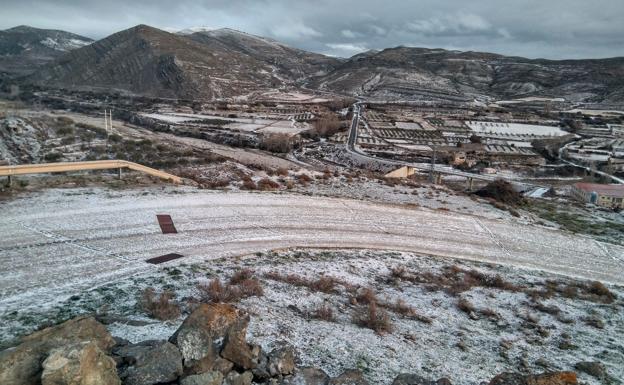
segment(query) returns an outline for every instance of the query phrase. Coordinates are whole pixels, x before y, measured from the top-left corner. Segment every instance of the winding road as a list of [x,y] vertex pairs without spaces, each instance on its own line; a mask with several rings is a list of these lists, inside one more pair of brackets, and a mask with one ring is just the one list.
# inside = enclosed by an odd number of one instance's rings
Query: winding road
[[[94,189],[52,190],[0,203],[0,308],[10,309],[28,305],[35,306],[138,273],[145,273],[161,267],[145,263],[146,259],[170,253],[179,253],[186,257],[165,264],[191,263],[289,247],[328,248],[360,248],[407,251],[439,256],[497,263],[620,284],[624,284],[624,247],[608,244],[550,229],[456,213],[393,205],[384,205],[352,200],[280,194],[209,192],[182,187],[161,189],[157,188],[119,192]],[[155,214],[170,214],[179,233],[162,235]]]

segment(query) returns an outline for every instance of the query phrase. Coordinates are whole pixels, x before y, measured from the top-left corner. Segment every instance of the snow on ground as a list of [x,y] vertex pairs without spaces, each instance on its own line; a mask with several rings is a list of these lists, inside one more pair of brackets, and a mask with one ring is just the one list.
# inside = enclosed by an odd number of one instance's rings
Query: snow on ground
[[[279,339],[288,341],[297,347],[302,365],[318,366],[334,376],[349,368],[361,369],[371,383],[386,385],[400,372],[409,372],[435,379],[446,375],[455,384],[477,384],[503,371],[518,371],[572,370],[576,362],[597,360],[604,363],[612,377],[621,378],[624,374],[624,357],[621,350],[621,336],[624,331],[622,287],[609,286],[618,297],[612,304],[556,295],[546,299],[531,300],[530,290],[542,290],[548,280],[565,286],[577,281],[537,271],[402,252],[294,249],[289,251],[253,254],[248,257],[216,259],[191,263],[161,265],[146,272],[79,293],[51,307],[31,307],[0,313],[2,335],[6,338],[27,332],[46,322],[57,322],[85,312],[96,312],[112,321],[108,327],[112,334],[136,342],[148,339],[166,339],[177,329],[184,316],[172,321],[160,322],[148,318],[136,303],[145,287],[173,290],[187,313],[194,302],[187,299],[201,297],[197,286],[217,277],[225,281],[240,268],[251,268],[264,287],[264,296],[244,299],[239,305],[252,315],[247,338],[269,350]],[[431,324],[389,311],[393,331],[382,335],[353,323],[359,306],[350,299],[354,292],[339,284],[333,293],[318,292],[265,278],[267,272],[298,275],[313,280],[325,275],[353,285],[372,288],[381,302],[392,303],[401,298],[419,314],[431,318]],[[443,274],[451,266],[477,271],[492,276],[498,275],[506,282],[522,288],[518,290],[504,290],[492,287],[472,287],[456,295],[439,287],[401,279],[391,274],[392,268],[403,267],[408,273],[422,276]],[[336,322],[314,319],[309,315],[322,304],[332,307]],[[468,299],[476,309],[472,316],[460,311],[457,305],[460,298]],[[589,385],[598,385],[597,380],[580,373],[580,380]],[[600,320],[598,327],[588,324],[589,319]]]
[[[85,289],[99,286],[156,269],[146,259],[174,252],[186,256],[170,264],[193,263],[290,247],[334,247],[413,251],[464,259],[494,262],[615,283],[623,283],[624,247],[609,244],[555,230],[449,211],[402,205],[380,204],[353,200],[284,194],[212,192],[187,188],[164,187],[119,191],[96,188],[86,189],[50,190],[0,203],[3,215],[0,221],[0,306],[7,312],[29,307],[49,306]],[[162,235],[155,214],[171,214],[179,234]]]

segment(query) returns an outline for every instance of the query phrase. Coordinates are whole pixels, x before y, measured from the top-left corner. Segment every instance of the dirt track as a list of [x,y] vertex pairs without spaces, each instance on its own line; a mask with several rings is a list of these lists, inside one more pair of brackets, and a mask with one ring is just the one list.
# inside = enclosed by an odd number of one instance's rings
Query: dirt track
[[[202,192],[195,190],[160,191],[155,189],[118,192],[99,190],[78,189],[74,190],[53,190],[0,204],[3,215],[0,221],[0,306],[33,305],[140,272],[159,268],[145,263],[145,259],[173,252],[182,254],[186,257],[167,264],[190,263],[275,249],[299,246],[305,247],[361,248],[401,250],[512,265],[584,278],[624,284],[624,248],[557,231],[442,211],[375,204],[359,201],[290,195],[212,192]],[[162,235],[155,214],[170,214],[180,234]]]

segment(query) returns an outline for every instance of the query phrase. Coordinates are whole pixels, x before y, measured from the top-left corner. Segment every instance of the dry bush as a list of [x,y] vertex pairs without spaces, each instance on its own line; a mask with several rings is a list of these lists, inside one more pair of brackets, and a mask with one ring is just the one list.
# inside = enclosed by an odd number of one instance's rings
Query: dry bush
[[264,291],[262,286],[260,282],[256,279],[246,279],[242,281],[238,284],[241,294],[243,298],[255,296],[260,297],[264,295]]
[[457,305],[458,309],[468,314],[473,313],[475,312],[475,308],[474,306],[468,299],[464,298],[460,298],[458,301]]
[[282,167],[275,169],[275,173],[279,176],[283,176],[285,177],[289,175],[289,172],[287,168]]
[[362,304],[366,304],[377,303],[377,298],[375,293],[373,289],[369,288],[363,288],[357,294],[356,299],[358,303]]
[[298,181],[303,184],[306,184],[312,181],[312,178],[307,174],[306,173],[302,173],[297,176]]
[[602,302],[609,303],[613,302],[617,298],[615,294],[608,289],[604,284],[598,281],[594,281],[587,286],[587,291],[592,294],[602,298]]
[[265,278],[289,284],[295,286],[306,287],[313,291],[319,292],[331,293],[335,291],[335,287],[339,282],[335,278],[324,276],[316,280],[310,280],[304,277],[294,274],[283,275],[276,272],[269,272],[264,275]]
[[323,276],[323,277],[311,282],[310,288],[315,291],[318,291],[326,293],[330,293],[334,291],[337,283],[334,278],[330,277]]
[[315,309],[311,314],[312,318],[318,319],[330,322],[334,322],[335,318],[332,307],[331,307],[325,303]]
[[235,285],[240,283],[246,280],[251,279],[254,275],[254,271],[248,268],[244,268],[235,272],[230,279],[229,282],[231,285]]
[[264,178],[260,180],[259,180],[257,184],[257,187],[261,190],[266,191],[270,190],[274,190],[280,187],[279,183],[276,182],[268,178]]
[[380,334],[392,333],[393,326],[389,314],[378,306],[375,302],[370,302],[367,307],[362,307],[354,314],[354,321],[357,325],[371,329]]
[[197,286],[197,288],[200,294],[200,299],[205,302],[220,303],[226,303],[237,302],[242,299],[254,296],[261,296],[264,294],[263,289],[259,281],[254,278],[245,278],[239,277],[235,280],[239,280],[236,284],[223,284],[220,279],[217,278],[212,280],[207,284],[201,284]]
[[172,291],[166,290],[157,295],[154,289],[150,287],[144,290],[140,302],[141,308],[151,317],[161,320],[169,320],[178,318],[180,314],[180,306],[174,301],[175,295]]
[[257,185],[256,184],[253,180],[249,179],[245,180],[244,180],[242,184],[241,189],[246,190],[255,190],[257,189]]

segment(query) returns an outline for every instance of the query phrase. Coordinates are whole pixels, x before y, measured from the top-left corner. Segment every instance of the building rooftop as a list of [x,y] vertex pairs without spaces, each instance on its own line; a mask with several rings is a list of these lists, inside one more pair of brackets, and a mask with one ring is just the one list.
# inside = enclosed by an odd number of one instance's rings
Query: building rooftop
[[587,192],[595,192],[600,195],[605,195],[620,198],[620,197],[624,198],[624,184],[603,184],[581,183],[576,183],[575,186],[577,188]]

